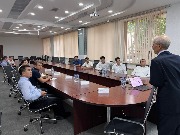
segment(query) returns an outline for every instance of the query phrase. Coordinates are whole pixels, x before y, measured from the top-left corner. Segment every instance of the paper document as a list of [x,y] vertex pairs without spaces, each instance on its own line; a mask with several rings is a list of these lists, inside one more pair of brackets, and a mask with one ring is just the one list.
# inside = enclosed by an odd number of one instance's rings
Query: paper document
[[89,83],[89,81],[80,81],[80,84],[83,85],[88,85]]
[[143,85],[142,81],[140,77],[136,77],[132,78],[129,78],[130,82],[133,87],[135,87]]
[[109,88],[98,88],[98,93],[109,93]]

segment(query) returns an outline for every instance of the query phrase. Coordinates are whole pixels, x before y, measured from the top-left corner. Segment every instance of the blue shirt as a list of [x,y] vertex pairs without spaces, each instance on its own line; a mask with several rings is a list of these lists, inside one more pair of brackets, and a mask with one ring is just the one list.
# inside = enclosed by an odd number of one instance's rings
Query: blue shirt
[[33,85],[37,87],[37,86],[41,84],[38,79],[39,78],[41,77],[41,74],[40,74],[38,69],[34,68],[32,70],[32,77],[30,78],[29,79],[32,84]]
[[24,77],[20,77],[20,80],[18,82],[18,86],[21,91],[23,95],[23,98],[26,100],[34,100],[38,99],[41,95],[41,90],[36,88],[36,87],[32,85],[28,78]]
[[78,59],[79,60],[74,60],[73,63],[75,65],[81,65],[81,61]]
[[8,66],[8,62],[5,60],[4,59],[1,63],[1,66]]

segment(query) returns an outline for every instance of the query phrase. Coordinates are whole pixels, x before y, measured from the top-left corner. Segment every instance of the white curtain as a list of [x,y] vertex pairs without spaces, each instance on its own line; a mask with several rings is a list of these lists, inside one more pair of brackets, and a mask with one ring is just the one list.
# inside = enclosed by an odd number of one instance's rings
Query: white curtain
[[78,32],[76,31],[74,32],[73,32],[66,34],[63,35],[63,41],[64,49],[64,53],[65,57],[69,58],[73,58],[74,56],[78,55]]
[[50,38],[45,38],[47,39],[43,39],[43,54],[46,55],[51,56],[51,47]]
[[60,57],[60,36],[55,36],[54,39],[54,57]]
[[115,50],[114,46],[115,42],[114,38],[115,34],[115,23],[113,22],[114,23],[109,23],[93,27],[89,28],[88,27],[87,36],[87,55],[90,59],[94,60],[98,60],[102,55],[106,57],[106,61],[109,61],[114,60],[114,50]]

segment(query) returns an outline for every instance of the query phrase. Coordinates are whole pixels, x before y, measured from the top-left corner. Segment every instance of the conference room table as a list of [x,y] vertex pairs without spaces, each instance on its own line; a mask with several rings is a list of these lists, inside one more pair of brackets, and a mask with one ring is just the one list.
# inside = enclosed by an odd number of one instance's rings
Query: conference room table
[[[121,87],[120,85],[114,86],[117,83],[113,83],[113,86],[109,87],[102,84],[107,84],[106,81],[111,80],[117,82],[116,77],[110,74],[108,78],[106,77],[99,76],[99,74],[92,70],[88,71],[83,71],[80,69],[75,70],[71,66],[67,65],[59,66],[55,64],[49,64],[43,67],[53,68],[57,71],[66,71],[54,76],[56,79],[51,80],[46,83],[47,87],[51,89],[57,93],[62,95],[72,100],[73,100],[73,108],[74,130],[74,135],[78,134],[102,123],[110,121],[111,117],[118,116],[122,116],[124,115],[138,117],[143,117],[144,112],[144,108],[138,105],[146,102],[150,94],[150,90],[145,91],[133,90],[129,84],[125,87]],[[90,79],[94,80],[95,76],[99,77],[99,79],[106,78],[102,82],[98,83],[91,82]],[[81,78],[82,77],[81,72],[88,78],[85,79],[90,82],[84,86],[82,83],[84,79]],[[80,75],[80,80],[76,83],[72,74],[77,73]],[[106,88],[110,89],[108,93],[100,93],[98,88]],[[70,71],[73,73],[68,73]]]

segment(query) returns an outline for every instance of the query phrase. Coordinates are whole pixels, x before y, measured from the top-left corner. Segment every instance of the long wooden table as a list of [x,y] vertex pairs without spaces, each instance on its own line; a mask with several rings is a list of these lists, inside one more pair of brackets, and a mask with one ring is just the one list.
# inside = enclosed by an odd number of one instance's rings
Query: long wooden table
[[[124,90],[120,85],[119,79],[116,79],[115,75],[109,73],[109,77],[101,77],[97,72],[92,70],[88,71],[84,71],[78,68],[75,72],[72,66],[66,65],[61,66],[53,64],[54,65],[48,64],[43,67],[51,68],[53,66],[54,69],[61,72],[61,74],[57,76],[56,80],[49,81],[46,83],[47,87],[51,88],[57,93],[59,93],[73,100],[73,105],[74,127],[74,135],[78,134],[88,129],[110,120],[110,113],[113,117],[119,115],[119,110],[121,110],[122,114],[131,115],[139,117],[142,117],[144,112],[143,108],[138,106],[138,104],[148,101],[147,100],[149,96],[151,90],[142,92],[144,91],[130,90],[127,86]],[[73,77],[68,79],[67,75],[75,75],[73,74],[78,73],[82,79],[88,80],[90,81],[88,85],[81,85],[80,82],[74,82]],[[109,89],[109,93],[105,94],[98,94],[98,88],[103,88],[108,86],[112,86]],[[99,79],[98,83],[95,83],[91,80],[97,80]],[[107,81],[114,82],[112,84]],[[137,111],[129,111],[135,109]],[[110,106],[111,107],[111,114],[110,112]]]

